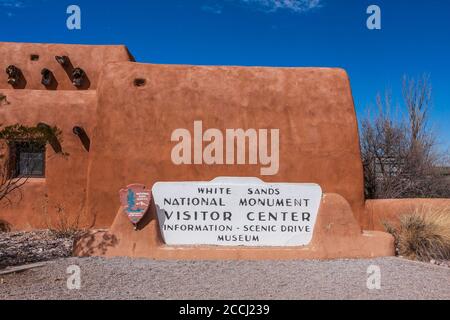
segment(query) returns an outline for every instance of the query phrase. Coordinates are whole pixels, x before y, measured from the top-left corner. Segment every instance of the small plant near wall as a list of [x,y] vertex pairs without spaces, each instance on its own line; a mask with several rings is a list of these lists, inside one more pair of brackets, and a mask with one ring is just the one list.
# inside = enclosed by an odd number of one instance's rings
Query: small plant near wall
[[67,211],[65,207],[61,204],[50,205],[48,195],[45,195],[45,199],[41,206],[42,210],[43,218],[46,224],[46,228],[57,238],[73,239],[83,234],[87,229],[83,227],[81,222],[82,216],[82,207],[80,203],[79,208],[73,211]]
[[73,216],[68,213],[62,205],[55,206],[56,212],[56,223],[53,227],[49,228],[58,238],[70,238],[72,239],[84,232],[80,222],[82,209],[76,211],[77,213]]
[[33,127],[26,126],[18,124],[13,125],[5,127],[0,126],[0,139],[8,142],[21,141],[31,141],[34,143],[45,143],[52,139],[57,138],[61,135],[61,130],[55,126],[56,127],[44,126],[44,125]]

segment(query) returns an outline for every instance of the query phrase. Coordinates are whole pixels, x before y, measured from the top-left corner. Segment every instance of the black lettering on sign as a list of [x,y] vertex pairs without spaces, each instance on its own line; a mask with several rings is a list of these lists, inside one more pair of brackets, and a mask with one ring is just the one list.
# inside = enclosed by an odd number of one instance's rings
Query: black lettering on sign
[[220,242],[259,242],[259,236],[253,235],[218,235],[217,240]]

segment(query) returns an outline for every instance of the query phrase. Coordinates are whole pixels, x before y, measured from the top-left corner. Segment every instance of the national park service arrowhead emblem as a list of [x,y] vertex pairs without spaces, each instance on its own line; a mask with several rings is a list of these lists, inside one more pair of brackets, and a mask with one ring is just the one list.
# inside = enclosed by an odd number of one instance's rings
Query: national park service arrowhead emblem
[[132,223],[136,226],[141,220],[144,217],[150,206],[152,196],[151,195],[151,190],[146,188],[146,186],[139,184],[131,184],[127,188],[120,190],[120,201],[123,208],[124,212],[128,217]]

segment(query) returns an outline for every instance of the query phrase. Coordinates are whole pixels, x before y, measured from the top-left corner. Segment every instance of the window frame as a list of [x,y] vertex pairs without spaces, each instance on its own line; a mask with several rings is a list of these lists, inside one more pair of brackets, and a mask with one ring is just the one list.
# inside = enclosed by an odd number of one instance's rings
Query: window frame
[[[46,177],[46,162],[47,148],[46,143],[40,143],[37,141],[28,141],[20,140],[11,142],[10,147],[10,168],[12,169],[11,174],[11,178],[41,179]],[[21,169],[20,164],[21,160],[20,153],[31,153],[42,154],[42,174],[21,174]],[[36,148],[36,151],[33,151],[33,148]]]

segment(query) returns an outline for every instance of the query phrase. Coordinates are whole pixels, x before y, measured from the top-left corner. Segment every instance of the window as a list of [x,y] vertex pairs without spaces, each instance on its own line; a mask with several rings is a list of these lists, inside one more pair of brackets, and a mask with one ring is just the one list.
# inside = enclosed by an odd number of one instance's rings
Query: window
[[12,144],[12,148],[11,152],[15,177],[36,177],[36,178],[45,176],[45,144],[29,141],[31,142],[16,142]]

